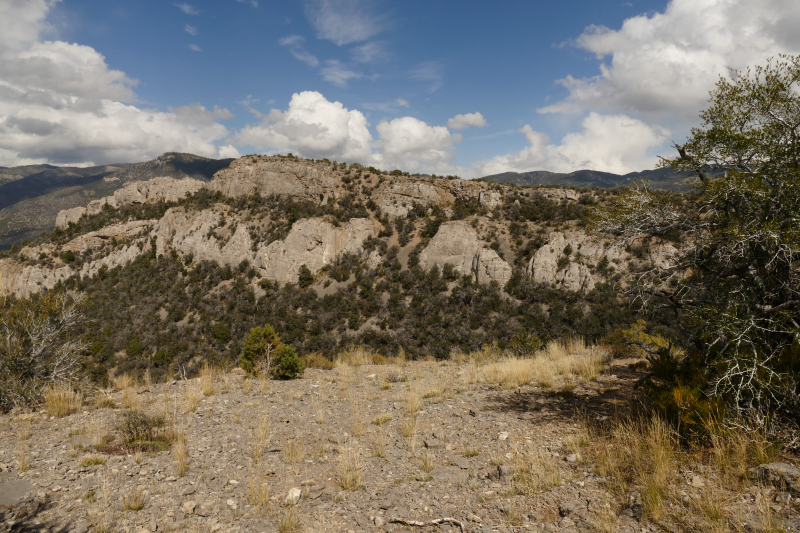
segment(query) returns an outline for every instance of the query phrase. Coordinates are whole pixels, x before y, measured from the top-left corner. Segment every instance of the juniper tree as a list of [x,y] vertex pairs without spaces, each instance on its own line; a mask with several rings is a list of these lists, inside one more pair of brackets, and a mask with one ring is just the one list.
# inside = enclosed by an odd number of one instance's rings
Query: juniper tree
[[694,357],[690,363],[702,368],[711,395],[727,400],[738,412],[797,403],[798,389],[800,274],[800,56],[782,56],[752,70],[731,71],[730,79],[722,77],[710,95],[710,106],[700,114],[702,125],[691,130],[691,135],[684,145],[673,144],[678,156],[662,159],[661,166],[694,173],[691,193],[684,197],[651,189],[645,181],[633,185],[612,208],[597,211],[593,228],[616,235],[621,242],[680,234],[683,245],[670,266],[653,266],[638,272],[632,289],[637,300],[647,306],[667,307],[675,312]]

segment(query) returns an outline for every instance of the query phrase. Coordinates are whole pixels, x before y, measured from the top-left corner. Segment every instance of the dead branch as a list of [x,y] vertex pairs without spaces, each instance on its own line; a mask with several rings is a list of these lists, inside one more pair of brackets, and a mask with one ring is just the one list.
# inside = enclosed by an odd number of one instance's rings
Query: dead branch
[[400,518],[392,518],[388,521],[391,523],[398,523],[409,526],[426,527],[438,525],[446,523],[450,523],[459,527],[462,532],[466,532],[466,528],[462,522],[454,518],[444,517],[425,522],[411,520]]

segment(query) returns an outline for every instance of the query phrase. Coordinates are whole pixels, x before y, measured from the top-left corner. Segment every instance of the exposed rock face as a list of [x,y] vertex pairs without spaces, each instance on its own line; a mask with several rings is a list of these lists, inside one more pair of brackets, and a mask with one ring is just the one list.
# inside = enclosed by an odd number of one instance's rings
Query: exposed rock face
[[106,204],[114,208],[131,204],[163,201],[168,202],[175,202],[181,200],[188,194],[193,194],[205,186],[204,182],[190,178],[178,179],[166,177],[158,177],[147,181],[128,182],[122,189],[115,191],[114,195],[90,202],[87,207],[79,207],[59,212],[56,219],[56,228],[66,229],[70,223],[76,223],[84,214],[93,215],[99,213]]
[[224,224],[223,220],[230,214],[230,209],[223,205],[197,212],[188,212],[182,207],[170,208],[157,224],[152,233],[156,238],[156,255],[168,254],[171,248],[183,256],[192,256],[196,260],[205,260],[214,261],[224,265],[237,265],[245,260],[253,262],[252,242],[246,226],[240,223],[233,232],[231,226]]
[[475,229],[463,221],[452,221],[443,223],[429,244],[420,254],[420,266],[428,270],[434,266],[440,268],[449,263],[460,273],[474,275],[479,283],[488,283],[492,281],[498,281],[502,286],[510,279],[512,271],[510,265],[497,255],[495,251],[485,247],[485,243],[479,238]]
[[24,266],[19,263],[9,260],[0,260],[0,296],[12,295],[18,297],[27,297],[43,289],[53,288],[58,282],[66,279],[75,274],[74,270],[68,267],[63,267],[56,269],[50,269],[37,266]]
[[433,183],[408,179],[386,182],[378,187],[374,194],[375,200],[382,212],[386,213],[392,216],[406,216],[415,202],[426,206],[444,203],[451,203],[455,201],[455,197],[450,189]]
[[56,220],[55,227],[61,229],[66,229],[70,223],[77,223],[80,218],[86,213],[86,208],[82,207],[76,207],[74,208],[60,211],[57,215]]
[[143,221],[132,221],[105,227],[99,230],[82,235],[74,239],[62,247],[62,251],[69,251],[81,253],[100,248],[109,242],[115,241],[125,241],[136,237],[149,230],[156,222],[155,220],[147,220]]
[[345,225],[337,227],[321,219],[314,218],[297,221],[284,241],[276,241],[259,249],[255,262],[256,266],[262,268],[266,277],[281,283],[297,282],[299,267],[304,264],[314,273],[329,263],[338,255],[345,253],[361,253],[362,243],[367,237],[374,236],[375,230],[372,221],[368,219],[352,219]]
[[336,179],[319,169],[302,162],[283,159],[279,160],[269,160],[259,159],[255,162],[247,156],[233,162],[229,167],[218,172],[207,186],[211,189],[230,197],[247,196],[258,192],[261,196],[277,195],[289,195],[320,203],[336,197]]
[[502,204],[502,196],[500,192],[494,191],[487,191],[481,190],[478,197],[480,205],[485,207],[490,210],[495,208]]
[[203,181],[190,178],[185,178],[180,180],[167,177],[158,177],[147,181],[140,181],[128,183],[122,189],[115,191],[114,198],[119,206],[141,203],[149,203],[161,201],[168,202],[176,202],[186,197],[187,194],[194,194],[206,185]]
[[[625,252],[616,247],[606,249],[601,242],[591,240],[584,234],[572,234],[568,237],[559,232],[553,232],[550,236],[549,242],[540,248],[531,259],[527,268],[527,273],[531,275],[536,282],[556,284],[567,290],[584,292],[592,290],[600,278],[592,274],[590,268],[579,261],[575,261],[575,252],[579,252],[581,256],[593,265],[604,255],[610,259],[621,258]],[[558,263],[568,245],[572,251],[570,259],[566,266],[559,269]]]
[[756,467],[750,468],[748,473],[751,478],[761,481],[770,483],[780,488],[788,488],[792,493],[796,495],[800,494],[800,468],[789,464],[773,462],[773,463],[762,464]]

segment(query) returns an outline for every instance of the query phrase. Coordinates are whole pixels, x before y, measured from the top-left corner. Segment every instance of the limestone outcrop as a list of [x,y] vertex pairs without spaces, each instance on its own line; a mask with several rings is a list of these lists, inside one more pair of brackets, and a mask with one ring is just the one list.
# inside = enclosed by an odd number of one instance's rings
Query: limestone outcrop
[[420,254],[420,266],[428,270],[434,266],[441,268],[449,262],[459,274],[474,275],[479,283],[488,283],[492,281],[498,281],[502,286],[510,279],[512,271],[511,266],[494,251],[486,247],[484,242],[479,238],[476,230],[471,226],[463,221],[453,221],[443,223],[429,244]]
[[67,210],[63,210],[58,213],[56,220],[56,228],[65,229],[72,223],[77,223],[80,218],[85,215],[93,215],[99,213],[106,204],[114,208],[127,205],[162,201],[167,202],[176,202],[182,199],[188,194],[194,194],[205,186],[204,182],[190,178],[178,179],[166,177],[158,177],[147,181],[136,181],[127,183],[123,188],[118,190],[111,196],[92,201],[85,207],[78,207]]
[[145,220],[143,221],[132,221],[105,227],[98,230],[80,236],[72,240],[62,247],[62,251],[70,251],[78,253],[82,253],[100,248],[109,243],[117,242],[122,243],[149,231],[149,229],[158,221],[154,220]]
[[361,253],[363,240],[375,234],[375,228],[371,220],[362,218],[352,219],[344,225],[337,227],[319,218],[299,220],[294,225],[285,240],[277,241],[260,248],[256,255],[255,265],[263,270],[265,277],[282,283],[297,282],[299,269],[304,264],[314,273],[331,262],[338,255],[346,253]]
[[336,198],[337,179],[330,174],[321,169],[303,162],[289,159],[272,159],[243,157],[235,161],[227,168],[217,172],[211,182],[207,184],[208,188],[230,197],[246,196],[257,193],[262,196],[277,195],[288,195],[320,203],[325,202],[330,198]]

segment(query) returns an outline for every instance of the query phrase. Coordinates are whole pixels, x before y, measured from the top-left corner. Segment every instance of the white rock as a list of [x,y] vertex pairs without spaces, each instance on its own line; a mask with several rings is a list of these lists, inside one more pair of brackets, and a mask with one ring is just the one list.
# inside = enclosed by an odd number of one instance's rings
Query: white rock
[[284,503],[287,505],[295,505],[299,500],[302,494],[302,490],[298,487],[294,487],[289,490],[286,498]]

